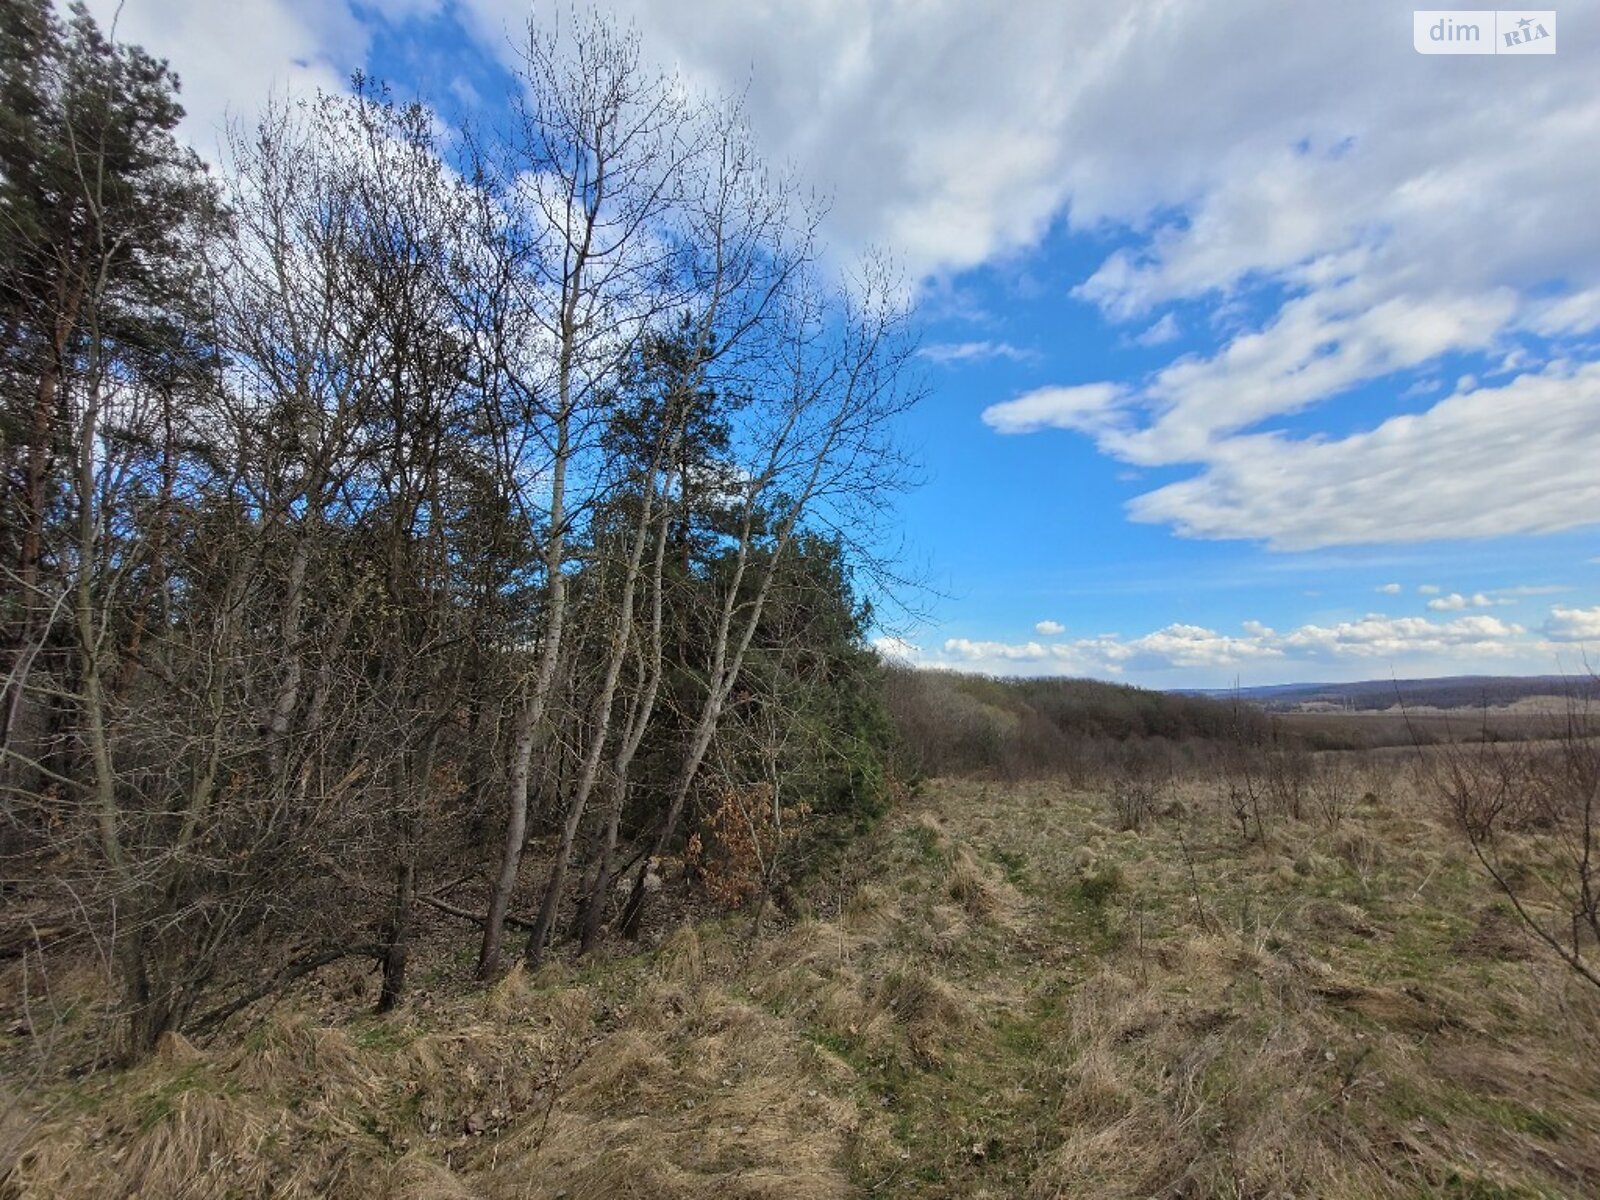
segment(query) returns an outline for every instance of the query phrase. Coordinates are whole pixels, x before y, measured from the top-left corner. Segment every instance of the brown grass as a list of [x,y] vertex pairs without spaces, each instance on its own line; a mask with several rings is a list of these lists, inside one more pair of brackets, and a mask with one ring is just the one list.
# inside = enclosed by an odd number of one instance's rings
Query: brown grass
[[1580,1196],[1600,1193],[1600,1006],[1535,948],[1402,777],[1369,801],[1354,796],[1336,825],[1269,816],[1263,836],[1245,844],[1207,779],[1176,785],[1177,810],[1137,832],[1106,827],[1104,796],[1053,785],[939,784],[890,819],[806,905],[812,914],[751,943],[745,918],[678,927],[652,952],[510,974],[489,989],[428,989],[414,1006],[381,1019],[360,1014],[348,979],[329,984],[343,1008],[306,997],[200,1047],[174,1037],[142,1067],[38,1084],[0,1104],[0,1197],[312,1197],[501,1198],[947,1196]]

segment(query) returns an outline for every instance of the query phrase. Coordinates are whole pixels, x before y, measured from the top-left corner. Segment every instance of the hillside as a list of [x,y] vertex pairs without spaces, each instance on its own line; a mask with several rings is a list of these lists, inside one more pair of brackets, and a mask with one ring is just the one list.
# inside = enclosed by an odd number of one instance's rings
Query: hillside
[[1234,695],[1271,711],[1301,711],[1325,708],[1346,711],[1383,711],[1401,706],[1444,709],[1502,707],[1532,698],[1572,699],[1581,702],[1600,699],[1600,683],[1588,676],[1549,675],[1545,676],[1461,676],[1421,679],[1387,679],[1340,683],[1303,683],[1242,688],[1237,690],[1214,689],[1190,693],[1224,699]]
[[1536,949],[1404,774],[1374,767],[1346,776],[1347,812],[1272,817],[1260,841],[1245,845],[1202,780],[1165,784],[1120,832],[1111,790],[938,781],[907,801],[759,936],[744,912],[681,924],[640,952],[513,975],[486,991],[467,982],[472,940],[460,933],[454,967],[435,971],[398,1012],[368,1015],[369,979],[353,970],[236,1025],[206,1047],[169,1037],[156,1059],[130,1071],[53,1084],[7,1110],[0,1152],[0,1195],[544,1197],[1127,1196],[1582,1196],[1600,1189],[1600,998]]

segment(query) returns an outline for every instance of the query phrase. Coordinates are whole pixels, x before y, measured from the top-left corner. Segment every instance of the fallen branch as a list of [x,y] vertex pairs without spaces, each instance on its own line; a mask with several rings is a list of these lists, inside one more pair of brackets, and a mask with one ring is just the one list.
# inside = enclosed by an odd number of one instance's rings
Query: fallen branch
[[387,952],[386,947],[373,944],[360,944],[355,946],[325,948],[286,965],[263,984],[230,1002],[195,1019],[188,1026],[190,1033],[203,1034],[218,1027],[234,1015],[264,998],[284,989],[290,984],[336,961],[351,957],[364,957],[382,961]]
[[0,961],[17,958],[66,939],[81,932],[81,927],[70,923],[60,923],[37,926],[30,922],[27,928],[0,933]]
[[[434,895],[419,895],[417,900],[447,914],[482,926],[485,920],[483,915],[454,905]],[[507,925],[524,930],[532,930],[535,924],[533,920],[519,917],[514,914],[507,913],[504,919]]]

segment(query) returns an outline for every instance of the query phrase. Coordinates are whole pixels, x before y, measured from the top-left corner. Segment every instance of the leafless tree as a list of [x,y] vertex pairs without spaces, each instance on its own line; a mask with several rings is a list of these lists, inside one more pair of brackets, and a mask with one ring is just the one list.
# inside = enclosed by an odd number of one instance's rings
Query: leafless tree
[[1587,982],[1600,988],[1600,845],[1600,731],[1586,702],[1574,695],[1548,743],[1500,743],[1491,738],[1417,750],[1421,773],[1467,839],[1477,859],[1533,935]]

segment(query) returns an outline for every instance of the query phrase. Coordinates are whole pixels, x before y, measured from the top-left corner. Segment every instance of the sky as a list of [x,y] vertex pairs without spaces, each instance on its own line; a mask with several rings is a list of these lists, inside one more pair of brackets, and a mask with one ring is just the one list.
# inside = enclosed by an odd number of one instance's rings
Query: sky
[[[761,149],[831,202],[825,233],[836,262],[875,248],[891,254],[914,288],[927,397],[901,430],[923,480],[898,506],[908,566],[927,583],[904,616],[886,607],[878,644],[915,664],[1011,675],[1081,674],[1153,687],[1205,687],[1459,674],[1573,674],[1600,657],[1600,0],[1558,7],[1555,55],[1421,55],[1413,48],[1413,9],[1378,0],[1286,4],[1279,0],[1007,0],[615,0],[608,10],[638,27],[647,57],[710,92],[742,96]],[[168,59],[184,82],[185,137],[213,159],[228,115],[249,118],[271,91],[341,90],[360,68],[453,118],[492,121],[513,85],[506,69],[528,20],[556,19],[556,5],[503,0],[123,0],[116,33]],[[90,0],[106,22],[114,0]]]

